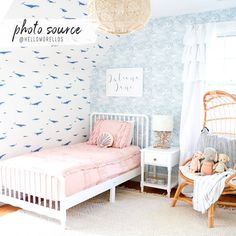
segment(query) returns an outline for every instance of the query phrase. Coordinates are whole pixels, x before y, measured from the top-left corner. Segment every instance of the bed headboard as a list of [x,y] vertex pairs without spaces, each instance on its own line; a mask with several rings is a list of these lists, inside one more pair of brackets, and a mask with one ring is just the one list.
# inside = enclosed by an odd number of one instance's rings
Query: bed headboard
[[133,121],[134,123],[134,131],[133,135],[132,144],[135,145],[139,146],[140,148],[144,148],[148,146],[149,144],[149,119],[147,115],[139,114],[131,114],[111,113],[95,113],[97,112],[90,114],[90,132],[91,132],[96,121],[96,120],[101,119],[112,120],[129,121]]
[[204,97],[204,122],[203,126],[208,128],[211,133],[224,136],[236,136],[236,95],[230,94],[223,91],[215,90],[214,91],[210,91],[205,94]]

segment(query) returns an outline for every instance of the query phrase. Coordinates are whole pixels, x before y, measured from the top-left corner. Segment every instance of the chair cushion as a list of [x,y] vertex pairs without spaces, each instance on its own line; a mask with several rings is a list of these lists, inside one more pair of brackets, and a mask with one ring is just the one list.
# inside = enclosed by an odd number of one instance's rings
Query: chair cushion
[[[201,173],[190,173],[189,170],[189,166],[185,165],[186,166],[180,166],[179,170],[180,170],[183,175],[189,179],[194,181],[195,180],[199,177],[201,177]],[[236,178],[235,178],[231,180],[230,183],[236,187]]]
[[212,134],[205,128],[202,132],[199,138],[197,148],[196,146],[196,151],[205,151],[203,150],[207,147],[210,147],[215,148],[218,153],[222,153],[226,154],[230,157],[230,161],[227,164],[228,167],[233,168],[235,163],[236,163],[236,138],[234,137],[225,137]]
[[235,178],[231,180],[230,183],[231,184],[235,186],[236,188],[236,178]]
[[189,172],[189,168],[186,164],[186,166],[180,166],[179,170],[180,170],[183,175],[189,179],[194,180],[200,176],[200,173],[191,173]]

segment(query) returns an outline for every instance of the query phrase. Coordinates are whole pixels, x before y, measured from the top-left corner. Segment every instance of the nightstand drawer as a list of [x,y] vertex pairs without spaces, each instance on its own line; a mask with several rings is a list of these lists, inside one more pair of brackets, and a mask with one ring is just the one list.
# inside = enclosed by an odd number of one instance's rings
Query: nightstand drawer
[[156,153],[154,152],[145,152],[144,157],[144,164],[156,165],[163,166],[167,166],[169,161],[168,155]]

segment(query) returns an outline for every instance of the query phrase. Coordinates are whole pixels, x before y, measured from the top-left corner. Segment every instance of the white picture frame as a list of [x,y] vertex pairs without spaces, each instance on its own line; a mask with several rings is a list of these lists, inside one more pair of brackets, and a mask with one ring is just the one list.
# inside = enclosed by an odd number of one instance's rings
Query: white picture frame
[[142,97],[143,95],[143,68],[117,68],[113,69],[107,69],[106,74],[106,96],[123,97]]

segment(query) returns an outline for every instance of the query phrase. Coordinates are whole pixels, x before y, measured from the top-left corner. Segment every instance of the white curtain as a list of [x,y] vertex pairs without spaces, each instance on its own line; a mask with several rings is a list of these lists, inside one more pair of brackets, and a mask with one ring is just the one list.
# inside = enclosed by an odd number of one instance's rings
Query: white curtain
[[204,88],[206,76],[206,54],[207,48],[210,43],[215,36],[215,24],[202,24],[200,25],[196,25],[188,26],[184,39],[184,49],[183,56],[182,60],[184,65],[183,80],[184,86],[183,97],[182,112],[181,116],[180,139],[180,143],[181,155],[180,164],[194,152],[200,132],[202,128],[203,120],[203,99]]

